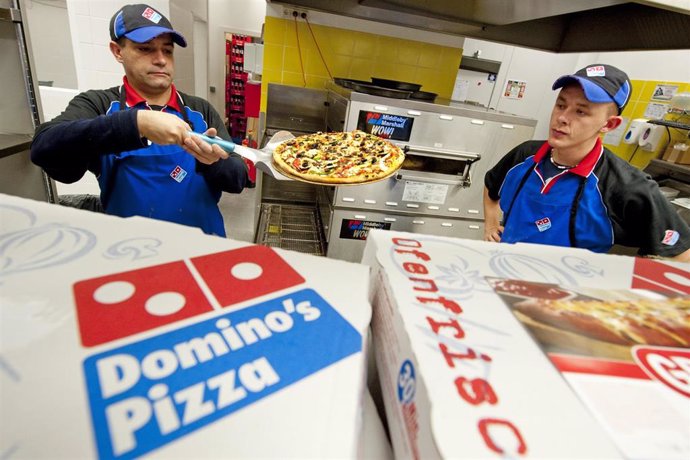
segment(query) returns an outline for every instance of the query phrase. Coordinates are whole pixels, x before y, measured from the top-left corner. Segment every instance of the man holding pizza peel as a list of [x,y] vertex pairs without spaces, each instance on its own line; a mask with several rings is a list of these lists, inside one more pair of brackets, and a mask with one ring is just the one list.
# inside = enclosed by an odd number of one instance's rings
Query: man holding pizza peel
[[228,153],[216,145],[211,145],[189,131],[202,133],[210,137],[230,138],[221,118],[206,100],[178,92],[172,82],[174,74],[174,46],[187,47],[184,37],[173,29],[167,18],[146,4],[125,5],[110,20],[110,51],[124,69],[123,85],[104,90],[90,90],[75,96],[62,114],[38,128],[31,147],[31,159],[56,180],[66,183],[76,182],[89,170],[98,178],[101,202],[106,213],[123,217],[138,215],[201,228],[205,233],[225,236],[223,219],[217,204],[222,192],[239,193],[248,185],[247,164],[237,155]]
[[603,147],[600,135],[615,129],[622,123],[621,114],[632,93],[631,81],[624,72],[610,65],[594,64],[556,80],[551,89],[561,89],[551,114],[548,141],[528,141],[514,148],[485,175],[484,207],[485,217],[485,241],[522,242],[586,248],[596,252],[608,252],[614,244],[639,248],[639,255],[664,257],[690,263],[690,229],[661,193],[657,184],[647,175]]

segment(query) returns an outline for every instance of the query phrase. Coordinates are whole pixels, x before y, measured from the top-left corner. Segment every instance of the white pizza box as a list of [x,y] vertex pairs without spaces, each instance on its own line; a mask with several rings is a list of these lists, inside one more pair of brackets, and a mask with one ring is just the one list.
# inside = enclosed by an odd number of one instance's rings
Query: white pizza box
[[[675,290],[675,294],[688,293],[690,273],[686,264],[592,253],[586,250],[525,244],[501,244],[373,229],[368,236],[362,262],[372,267],[371,291],[373,343],[383,402],[396,458],[490,458],[506,456],[513,458],[687,458],[690,451],[690,399],[676,393],[664,382],[653,379],[630,379],[623,375],[565,367],[557,369],[485,279],[489,277],[524,280],[561,285],[620,289],[635,288]],[[664,362],[667,373],[674,373],[676,386],[688,385],[690,361],[677,354]]]
[[129,458],[142,456],[162,458],[312,458],[357,457],[366,448],[361,444],[362,408],[365,403],[366,335],[372,311],[367,297],[368,269],[364,266],[208,236],[193,228],[141,218],[119,218],[0,194],[0,451],[5,458]]

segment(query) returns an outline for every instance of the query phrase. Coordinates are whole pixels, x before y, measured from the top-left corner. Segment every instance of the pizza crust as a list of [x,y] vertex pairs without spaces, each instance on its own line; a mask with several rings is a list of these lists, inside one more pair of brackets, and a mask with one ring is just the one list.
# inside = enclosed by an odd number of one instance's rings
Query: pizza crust
[[532,299],[519,302],[514,305],[515,310],[529,317],[535,321],[608,343],[631,346],[638,344],[679,347],[690,347],[690,299],[681,297],[662,300],[649,300],[645,299],[617,301],[571,300],[554,300]]

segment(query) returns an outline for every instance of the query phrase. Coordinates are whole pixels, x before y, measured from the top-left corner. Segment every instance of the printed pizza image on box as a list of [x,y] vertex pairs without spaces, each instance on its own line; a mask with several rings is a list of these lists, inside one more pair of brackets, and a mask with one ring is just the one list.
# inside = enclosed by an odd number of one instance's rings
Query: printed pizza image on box
[[546,352],[555,353],[565,352],[579,355],[630,361],[634,360],[633,346],[641,345],[686,348],[690,348],[690,296],[650,290],[607,290],[587,288],[569,288],[520,280],[488,278],[488,282],[512,310],[518,319],[524,324]]
[[[622,450],[630,458],[683,458],[690,449],[690,377],[690,296],[671,288],[661,291],[642,289],[614,290],[591,288],[562,287],[525,281],[488,278],[489,282],[535,339],[589,407],[598,414],[599,421],[610,431]],[[631,413],[624,408],[632,403],[648,417],[625,430],[617,429]],[[644,398],[638,398],[641,391],[645,392]]]
[[[395,455],[400,458],[665,458],[678,459],[690,456],[690,398],[686,393],[690,372],[686,341],[687,301],[690,290],[690,272],[686,264],[592,253],[585,250],[522,244],[510,245],[406,233],[374,230],[369,234],[362,262],[372,267],[371,291],[373,345],[383,401]],[[537,305],[568,303],[574,319],[578,308],[601,316],[603,302],[628,302],[625,312],[613,308],[609,335],[585,333],[581,321],[556,322],[555,317],[568,315],[566,307],[537,316]],[[658,331],[631,333],[636,311],[652,312],[644,327],[654,324]],[[655,340],[635,342],[653,336]]]
[[0,452],[4,458],[133,458],[141,456],[187,458],[297,457],[302,458],[357,457],[362,449],[362,406],[365,398],[366,338],[371,312],[367,296],[368,270],[362,266],[208,236],[195,229],[146,219],[123,219],[0,195],[0,266],[1,320],[0,367]]

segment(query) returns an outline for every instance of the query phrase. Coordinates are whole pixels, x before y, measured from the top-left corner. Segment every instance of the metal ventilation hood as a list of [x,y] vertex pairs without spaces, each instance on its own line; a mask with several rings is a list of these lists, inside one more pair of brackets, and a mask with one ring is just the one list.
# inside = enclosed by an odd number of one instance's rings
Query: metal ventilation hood
[[630,2],[611,0],[477,0],[292,0],[287,2],[267,0],[271,3],[347,16],[408,27],[561,53],[572,52],[690,49],[690,0],[667,0]]

